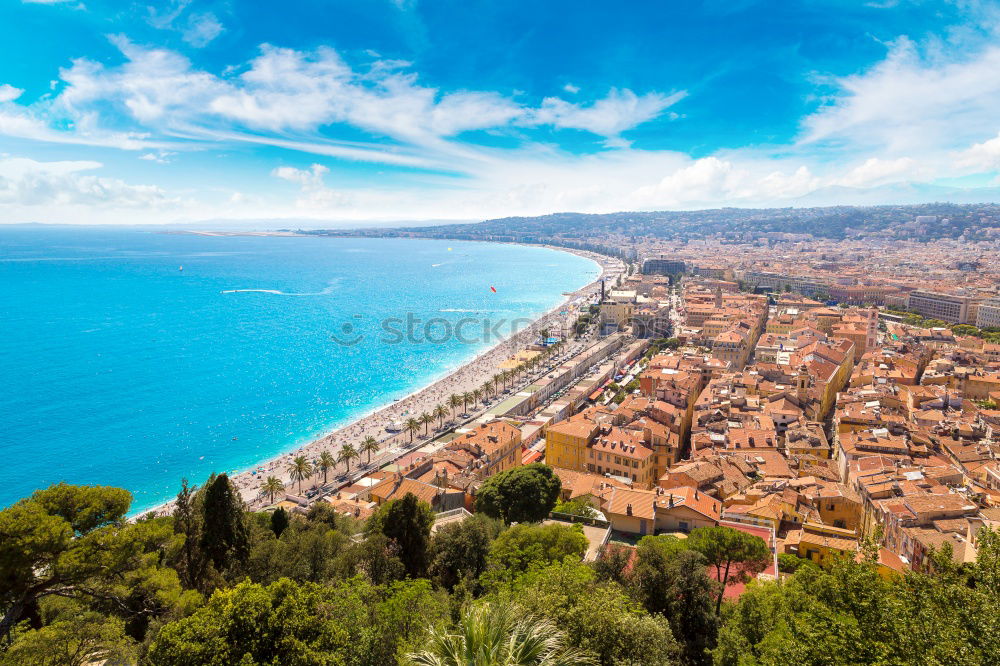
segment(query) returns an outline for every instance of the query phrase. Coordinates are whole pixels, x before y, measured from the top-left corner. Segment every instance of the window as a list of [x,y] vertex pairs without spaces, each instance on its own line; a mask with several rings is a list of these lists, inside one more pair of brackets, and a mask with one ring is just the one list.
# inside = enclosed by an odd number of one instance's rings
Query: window
[[689,523],[686,521],[679,521],[679,529],[682,531],[688,531],[689,529]]

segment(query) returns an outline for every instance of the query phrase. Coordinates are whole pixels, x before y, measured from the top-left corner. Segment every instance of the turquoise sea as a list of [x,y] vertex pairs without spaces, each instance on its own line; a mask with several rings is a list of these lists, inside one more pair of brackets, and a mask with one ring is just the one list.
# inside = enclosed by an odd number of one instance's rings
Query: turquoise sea
[[[0,226],[0,455],[6,475],[0,487],[0,507],[54,482],[114,484],[135,494],[134,510],[149,508],[175,495],[182,476],[199,483],[212,472],[243,470],[420,388],[498,341],[484,336],[483,320],[501,330],[513,319],[537,316],[562,301],[562,293],[583,286],[599,274],[595,263],[566,253],[540,248],[453,241],[303,237],[201,236],[128,229]],[[476,322],[463,326],[461,339],[445,333],[463,318]]]

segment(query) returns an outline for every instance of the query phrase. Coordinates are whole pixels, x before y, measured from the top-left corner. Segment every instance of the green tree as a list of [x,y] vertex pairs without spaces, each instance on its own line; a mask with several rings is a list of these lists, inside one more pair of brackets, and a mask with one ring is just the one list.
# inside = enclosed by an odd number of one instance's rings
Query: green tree
[[342,462],[346,462],[346,473],[350,474],[350,465],[352,460],[359,458],[359,453],[352,444],[345,444],[338,453],[338,459]]
[[424,436],[427,437],[429,433],[429,426],[433,421],[433,416],[429,413],[425,412],[421,414],[419,419],[421,423],[424,427]]
[[634,588],[637,597],[649,612],[667,615],[669,610],[669,598],[674,582],[671,569],[671,563],[686,547],[684,541],[669,535],[660,535],[656,536],[644,536],[637,544],[634,563],[628,575],[629,584]]
[[280,538],[282,534],[289,526],[289,514],[282,508],[280,507],[271,513],[270,520],[270,527],[276,538]]
[[400,549],[397,543],[391,540],[380,532],[369,532],[364,539],[351,545],[344,553],[341,559],[345,571],[350,571],[362,576],[373,584],[379,585],[387,584],[404,579],[406,575],[406,569],[400,557]]
[[84,666],[96,663],[135,663],[138,645],[125,635],[124,622],[118,618],[112,618],[93,612],[84,612],[51,623],[37,630],[18,632],[11,646],[4,652],[0,652],[0,666]]
[[743,580],[764,570],[772,561],[772,555],[766,543],[759,537],[728,527],[706,527],[693,530],[688,539],[688,546],[702,554],[710,566],[714,567],[716,574],[716,580],[722,585],[717,594],[716,613],[720,613],[725,589],[732,581]]
[[323,482],[325,486],[328,481],[328,474],[329,470],[335,468],[337,461],[335,457],[327,450],[321,451],[321,453],[317,461],[317,465],[323,475]]
[[1000,531],[987,526],[980,528],[977,534],[977,560],[973,571],[975,583],[977,587],[996,599],[1000,599]]
[[223,572],[235,565],[244,563],[249,555],[249,528],[247,522],[245,505],[226,474],[220,474],[206,488],[202,507],[204,528],[201,537],[201,547],[218,571]]
[[590,654],[569,646],[565,634],[550,621],[535,617],[510,604],[481,603],[463,612],[457,627],[452,630],[432,630],[426,649],[407,655],[403,663],[419,666],[466,666],[472,664],[479,666],[583,666],[597,663]]
[[36,613],[38,601],[50,595],[86,597],[105,585],[106,577],[119,575],[141,565],[145,549],[134,550],[134,542],[116,528],[121,526],[131,501],[129,492],[116,488],[60,484],[39,491],[0,512],[0,601],[4,614],[0,626],[0,638],[6,637],[19,621]]
[[757,582],[749,585],[737,603],[728,605],[714,656],[719,665],[787,663],[831,664],[959,664],[964,665],[1000,663],[1000,598],[970,584],[965,572],[953,562],[949,546],[932,555],[937,573],[932,575],[914,573],[883,580],[872,562],[842,558],[826,569],[805,565],[782,584]]
[[309,478],[313,472],[311,464],[305,456],[300,455],[295,457],[288,465],[286,470],[289,474],[290,480],[298,483],[298,491],[301,496],[302,489],[302,482]]
[[499,473],[487,479],[478,491],[476,510],[507,522],[539,522],[547,517],[555,505],[561,489],[561,482],[549,466],[539,463],[534,463],[529,465],[519,466]]
[[503,530],[502,524],[481,514],[477,514],[462,521],[445,524],[435,533],[431,541],[429,558],[430,562],[429,572],[436,582],[450,591],[461,581],[469,579],[476,581],[486,568],[487,560],[492,540]]
[[668,620],[675,636],[680,643],[683,663],[695,665],[711,663],[709,650],[714,649],[718,627],[718,619],[714,610],[715,587],[719,586],[706,575],[707,563],[702,554],[687,549],[685,541],[666,535],[643,537],[637,546],[635,560],[627,576],[628,584],[649,612],[662,615]]
[[204,518],[196,488],[188,485],[187,479],[183,479],[181,489],[176,498],[172,514],[173,520],[173,531],[182,538],[182,542],[172,562],[186,588],[199,590],[204,593],[209,591],[211,574],[211,563],[201,546],[204,523]]
[[777,557],[779,570],[784,573],[794,573],[805,563],[810,562],[791,553],[779,553]]
[[558,501],[553,508],[553,513],[558,513],[589,518],[594,518],[598,516],[598,512],[594,508],[588,500],[581,498],[564,501]]
[[679,648],[667,619],[650,615],[617,584],[600,582],[592,569],[581,563],[564,561],[542,569],[536,569],[518,578],[511,587],[498,594],[499,599],[517,602],[534,615],[545,618],[566,632],[569,644],[594,654],[600,664],[610,666],[639,664],[657,666],[677,663]]
[[439,429],[443,428],[443,420],[448,416],[448,412],[447,408],[443,405],[437,405],[434,410],[433,415],[438,419],[439,423]]
[[568,558],[572,561],[581,561],[589,543],[579,525],[546,524],[542,525],[526,524],[518,524],[504,531],[493,541],[487,560],[489,584],[494,585],[505,580],[512,580],[519,575],[532,569],[541,568]]
[[593,564],[593,568],[599,580],[603,582],[614,582],[625,586],[630,571],[633,549],[628,547],[615,544],[607,544],[601,548],[597,558]]
[[284,489],[284,484],[277,478],[273,476],[268,476],[261,488],[264,493],[268,494],[270,501],[273,505],[274,501],[275,495]]
[[711,651],[716,645],[719,621],[713,610],[713,596],[715,585],[706,574],[705,557],[696,551],[686,550],[677,554],[668,567],[671,584],[668,595],[666,614],[674,635],[682,646],[683,663],[695,665],[708,665],[712,663]]
[[428,504],[420,501],[412,493],[408,493],[401,498],[391,500],[382,505],[368,520],[368,532],[379,532],[395,544],[399,550],[399,556],[405,568],[407,575],[414,577],[426,576],[431,528],[434,522],[434,512]]
[[426,635],[428,627],[441,622],[445,607],[443,601],[433,593],[426,581],[398,584],[389,588],[372,586],[358,579],[328,587],[309,583],[299,584],[284,578],[268,586],[245,582],[230,589],[217,591],[205,606],[190,616],[165,625],[150,646],[149,661],[160,666],[200,666],[204,664],[237,664],[245,666],[326,664],[348,666],[359,664],[382,666],[394,665],[397,650],[410,649]]
[[414,435],[419,431],[420,427],[420,422],[415,418],[410,417],[405,423],[405,427],[408,432],[410,436],[410,443],[412,443],[414,439]]
[[[350,546],[349,536],[329,527],[328,523],[319,520],[313,521],[293,518],[277,538],[267,538],[267,532],[256,535],[244,570],[253,582],[268,584],[285,577],[298,582],[329,583],[341,578],[353,576],[356,572],[356,568],[342,558]],[[278,534],[272,527],[271,532]]]
[[377,453],[380,449],[380,445],[374,436],[369,435],[362,440],[359,450],[360,454],[367,454],[367,464],[371,465],[371,457],[373,453]]

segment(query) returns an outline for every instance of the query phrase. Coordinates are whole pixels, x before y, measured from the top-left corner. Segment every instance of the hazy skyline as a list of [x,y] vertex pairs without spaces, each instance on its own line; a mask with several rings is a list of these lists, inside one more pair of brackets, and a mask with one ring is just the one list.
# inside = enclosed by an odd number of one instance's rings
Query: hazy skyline
[[160,4],[48,0],[6,3],[0,10],[0,222],[156,223],[227,219],[362,220],[474,219],[565,211],[596,212],[729,206],[898,203],[940,200],[1000,200],[1000,10],[995,2],[874,2],[680,2],[628,8],[602,3],[349,1],[265,3],[186,0]]

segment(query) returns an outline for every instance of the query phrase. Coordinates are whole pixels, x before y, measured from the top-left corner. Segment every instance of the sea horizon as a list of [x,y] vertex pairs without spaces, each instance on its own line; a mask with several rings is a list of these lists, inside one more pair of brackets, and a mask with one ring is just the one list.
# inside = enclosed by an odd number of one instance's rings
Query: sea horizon
[[419,333],[396,342],[389,329],[406,333],[409,317],[424,322],[437,317],[446,327],[466,319],[525,324],[562,302],[564,294],[591,282],[600,272],[596,263],[576,255],[546,248],[482,242],[306,237],[206,236],[161,233],[140,228],[36,227],[0,228],[0,272],[7,287],[0,302],[9,316],[1,326],[6,342],[0,358],[13,371],[0,396],[0,416],[7,424],[0,449],[11,462],[12,481],[0,494],[1,507],[55,481],[119,485],[134,493],[133,511],[142,512],[172,498],[184,477],[197,484],[211,473],[242,471],[306,443],[436,381],[501,341],[475,324],[478,334],[427,343]]

